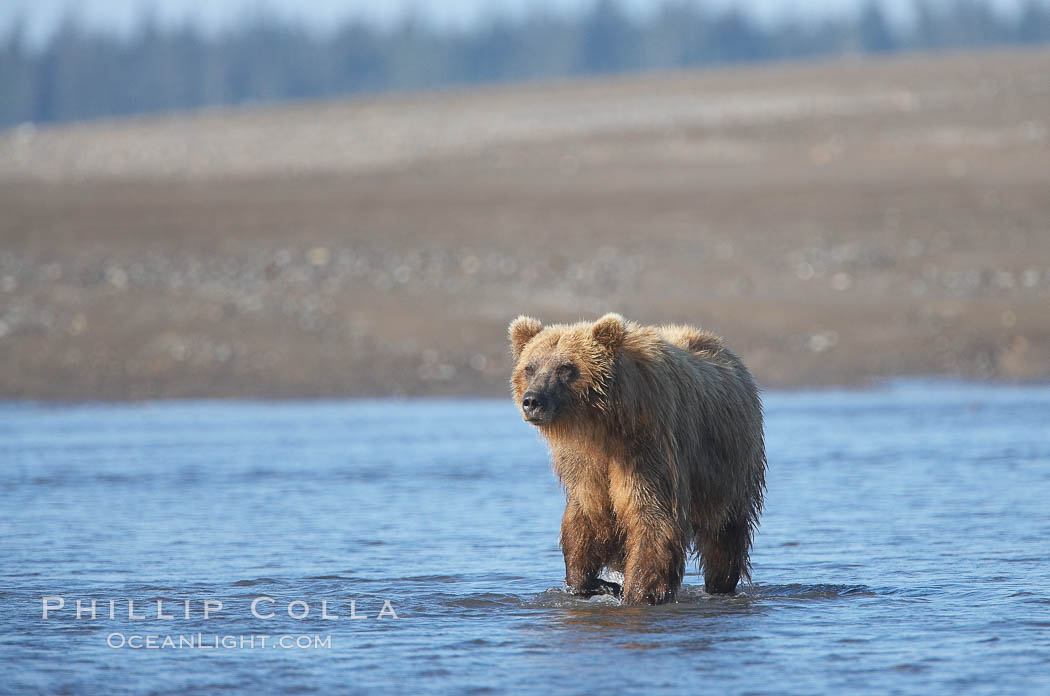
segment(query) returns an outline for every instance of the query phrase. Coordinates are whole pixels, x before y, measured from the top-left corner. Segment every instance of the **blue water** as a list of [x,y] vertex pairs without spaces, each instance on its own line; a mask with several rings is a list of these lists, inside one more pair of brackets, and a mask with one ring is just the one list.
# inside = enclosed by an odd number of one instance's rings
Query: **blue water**
[[[557,534],[563,499],[547,463],[545,447],[508,401],[183,402],[119,405],[0,404],[0,690],[15,693],[397,692],[412,693],[585,692],[821,694],[1050,693],[1050,388],[902,382],[872,391],[767,393],[768,503],[754,549],[754,585],[732,598],[705,596],[694,565],[679,603],[662,607],[623,607],[610,597],[580,600],[564,594]],[[204,642],[257,635],[255,646],[137,648],[129,644],[166,637]],[[77,600],[96,600],[96,619],[74,617]],[[61,597],[66,606],[42,619],[43,596]],[[262,637],[292,636],[292,647],[261,645]],[[204,619],[204,600],[221,601],[224,608]],[[322,602],[343,619],[321,619]],[[128,598],[145,618],[129,620]],[[156,601],[173,618],[157,619]]]

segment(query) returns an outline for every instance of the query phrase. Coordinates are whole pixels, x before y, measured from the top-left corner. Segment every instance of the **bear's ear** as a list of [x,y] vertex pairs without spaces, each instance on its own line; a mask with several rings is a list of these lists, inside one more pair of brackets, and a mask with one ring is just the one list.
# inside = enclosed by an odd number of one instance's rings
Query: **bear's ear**
[[596,321],[592,327],[592,335],[596,342],[610,350],[614,350],[620,347],[624,339],[627,328],[624,318],[620,314],[614,313],[608,313]]
[[514,360],[517,360],[526,344],[543,329],[542,323],[537,319],[523,315],[521,315],[514,320],[509,326],[508,333],[513,353]]

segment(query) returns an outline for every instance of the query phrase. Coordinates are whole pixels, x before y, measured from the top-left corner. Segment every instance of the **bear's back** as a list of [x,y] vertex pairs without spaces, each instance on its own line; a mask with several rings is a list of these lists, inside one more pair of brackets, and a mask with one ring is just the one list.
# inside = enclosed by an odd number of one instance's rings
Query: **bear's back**
[[732,355],[725,348],[720,337],[709,332],[694,327],[683,325],[667,325],[659,327],[658,331],[661,338],[668,343],[704,359],[708,359],[717,361],[729,358],[732,363]]

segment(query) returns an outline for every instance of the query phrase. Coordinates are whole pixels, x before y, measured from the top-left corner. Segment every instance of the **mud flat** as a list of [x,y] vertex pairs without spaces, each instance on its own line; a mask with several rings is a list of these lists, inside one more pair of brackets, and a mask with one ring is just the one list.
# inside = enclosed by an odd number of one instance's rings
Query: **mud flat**
[[507,321],[523,311],[551,321],[593,316],[613,308],[644,322],[685,321],[723,333],[767,387],[850,384],[903,375],[949,375],[983,379],[1044,380],[1050,373],[1050,50],[733,69],[220,111],[44,128],[24,126],[0,133],[0,398],[67,399],[504,394],[509,363],[504,336]]

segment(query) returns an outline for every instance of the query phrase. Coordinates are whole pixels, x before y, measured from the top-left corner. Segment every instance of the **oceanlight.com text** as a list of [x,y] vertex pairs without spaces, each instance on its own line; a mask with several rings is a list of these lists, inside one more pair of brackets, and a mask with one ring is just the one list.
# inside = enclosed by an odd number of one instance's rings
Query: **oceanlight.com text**
[[330,635],[314,634],[287,635],[250,634],[234,635],[225,635],[198,633],[192,634],[127,634],[119,632],[111,632],[106,639],[107,646],[114,649],[177,649],[188,650],[277,649],[291,650],[298,649],[332,649],[332,640]]

